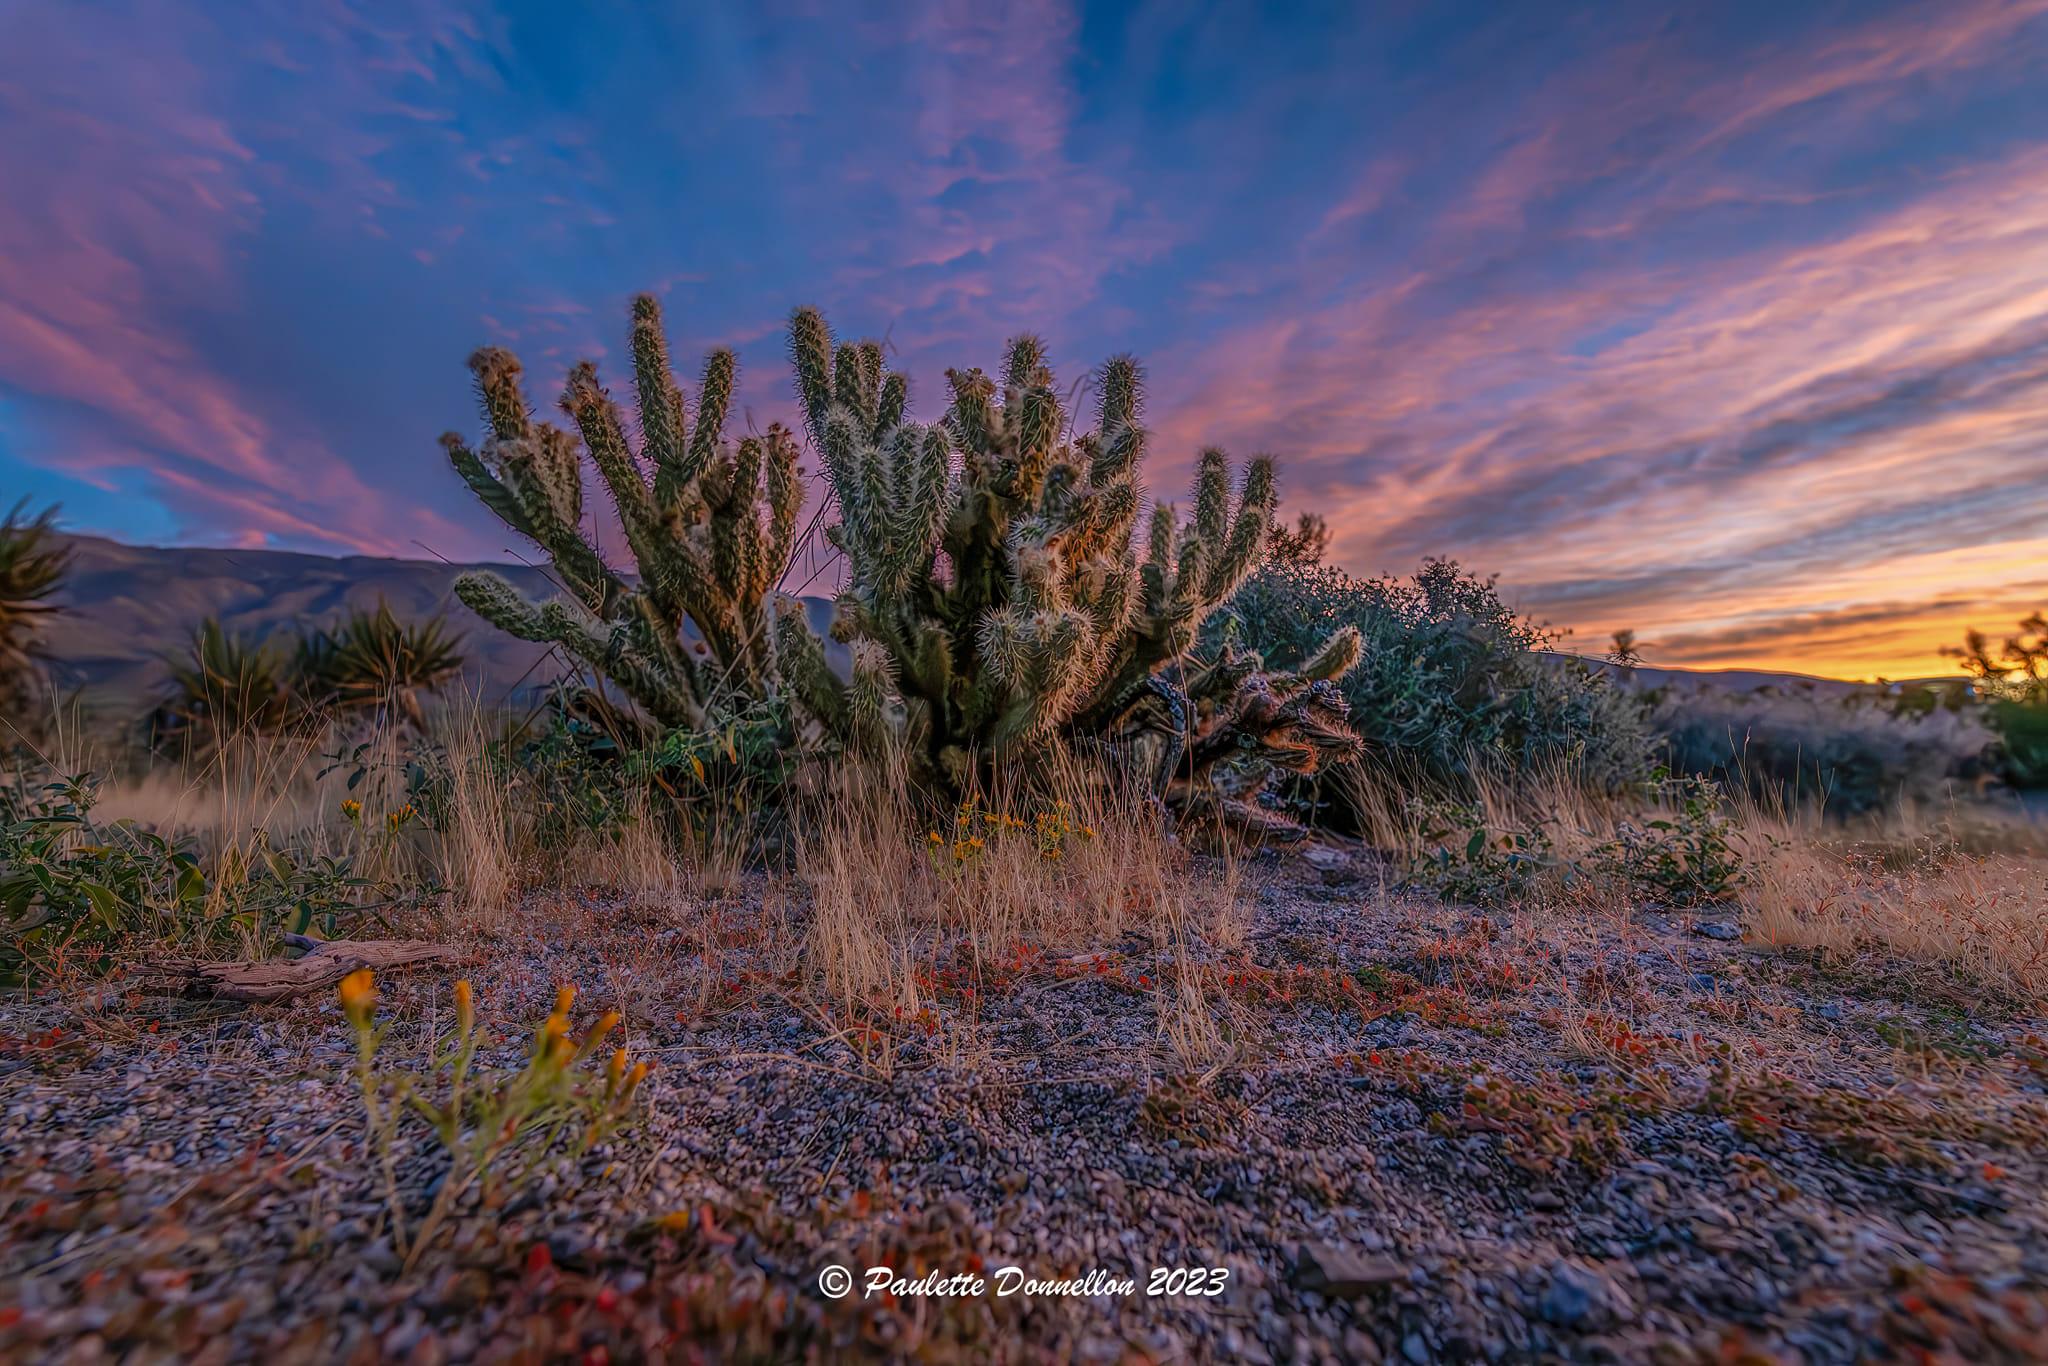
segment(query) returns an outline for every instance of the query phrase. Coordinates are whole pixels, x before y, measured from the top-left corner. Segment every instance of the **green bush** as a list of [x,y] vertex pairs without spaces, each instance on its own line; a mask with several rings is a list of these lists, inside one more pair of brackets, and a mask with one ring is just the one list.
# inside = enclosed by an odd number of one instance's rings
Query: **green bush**
[[397,891],[356,874],[351,859],[273,847],[263,835],[209,857],[191,840],[162,834],[131,820],[106,821],[95,815],[100,781],[93,774],[59,775],[19,766],[0,778],[0,985],[15,985],[62,965],[96,974],[111,965],[116,950],[132,940],[199,949],[215,944],[274,950],[285,933],[344,937],[368,922],[382,922],[381,904],[367,898]]
[[128,821],[100,822],[93,815],[98,783],[92,774],[38,781],[37,775],[17,771],[0,785],[0,947],[0,983],[15,984],[53,962],[68,959],[94,971],[103,965],[114,945],[138,929],[162,931],[200,920],[208,888],[190,843],[168,839]]
[[1268,562],[1206,627],[1204,644],[1212,648],[1231,633],[1277,668],[1297,666],[1339,627],[1354,626],[1363,637],[1363,661],[1341,681],[1354,729],[1388,766],[1458,790],[1474,768],[1568,767],[1600,789],[1617,790],[1648,775],[1652,748],[1637,705],[1627,694],[1577,660],[1545,653],[1554,637],[1501,602],[1494,580],[1474,577],[1449,560],[1429,560],[1411,580],[1360,579],[1326,565]]
[[2048,786],[2048,700],[1997,699],[1988,705],[1990,724],[1999,737],[2001,751],[1997,761],[2002,777],[2014,787],[2031,789]]

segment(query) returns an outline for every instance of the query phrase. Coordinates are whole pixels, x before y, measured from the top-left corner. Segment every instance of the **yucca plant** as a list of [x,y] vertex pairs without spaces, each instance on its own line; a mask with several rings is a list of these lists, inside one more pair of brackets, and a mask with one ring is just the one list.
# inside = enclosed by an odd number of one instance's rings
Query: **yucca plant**
[[277,733],[304,724],[310,714],[306,701],[293,685],[287,654],[277,642],[228,632],[216,617],[207,617],[195,629],[183,652],[167,661],[171,680],[167,694],[150,719],[153,741],[191,746],[218,744],[235,735]]
[[41,650],[40,636],[45,621],[61,609],[51,600],[61,586],[70,561],[70,548],[54,541],[55,508],[49,508],[30,518],[25,501],[16,504],[0,524],[0,712],[15,714],[23,707]]
[[312,632],[301,638],[293,661],[294,685],[307,700],[342,710],[387,709],[418,727],[425,727],[421,699],[459,673],[465,664],[460,641],[441,614],[420,622],[401,622],[382,601],[374,611],[356,611],[332,629]]
[[[1166,740],[1155,779],[1164,786],[1195,740],[1191,711],[1206,705],[1215,746],[1257,749],[1262,725],[1297,725],[1241,689],[1273,695],[1269,676],[1237,659],[1200,673],[1209,702],[1191,701],[1181,668],[1200,623],[1259,563],[1275,510],[1275,475],[1271,458],[1254,458],[1235,487],[1222,451],[1201,453],[1191,520],[1166,503],[1155,507],[1139,547],[1142,374],[1130,357],[1113,358],[1096,374],[1096,430],[1076,435],[1038,338],[1011,341],[1000,386],[979,370],[948,371],[952,405],[934,426],[907,420],[908,384],[886,371],[876,342],[836,344],[822,316],[806,308],[793,316],[791,345],[799,395],[839,506],[840,522],[827,534],[846,557],[848,573],[833,633],[852,644],[852,678],[830,671],[794,600],[778,604],[779,644],[791,687],[805,706],[857,748],[899,745],[925,781],[959,787],[976,764],[1024,756],[1059,734],[1127,738],[1138,730]],[[1349,630],[1330,642],[1284,699],[1348,671],[1358,660],[1359,635]]]
[[[501,576],[487,572],[464,574],[455,586],[463,602],[492,624],[523,639],[560,645],[663,724],[693,727],[768,695],[773,665],[764,601],[788,561],[802,500],[795,437],[779,424],[731,445],[722,433],[737,368],[731,351],[714,350],[705,362],[694,418],[672,373],[658,302],[645,294],[634,301],[630,343],[638,410],[638,444],[588,361],[572,369],[559,403],[578,432],[534,421],[522,389],[520,363],[508,351],[486,347],[471,358],[489,434],[476,450],[452,433],[442,439],[455,470],[494,514],[549,555],[562,595],[542,605],[527,601]],[[638,573],[629,577],[605,563],[583,523],[583,465],[588,462],[613,501]]]

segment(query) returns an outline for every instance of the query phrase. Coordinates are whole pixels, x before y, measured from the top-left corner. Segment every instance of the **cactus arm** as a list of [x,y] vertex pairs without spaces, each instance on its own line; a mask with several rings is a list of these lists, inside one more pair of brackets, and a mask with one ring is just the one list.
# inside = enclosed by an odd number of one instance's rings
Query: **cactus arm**
[[651,294],[640,294],[633,300],[630,348],[633,358],[643,455],[656,471],[655,500],[660,507],[668,508],[680,484],[688,482],[681,473],[688,436],[688,416],[683,394],[675,381],[659,303]]
[[515,495],[494,475],[456,433],[443,434],[441,442],[456,472],[487,507],[512,529],[530,539],[536,539],[531,524]]
[[696,477],[716,454],[722,435],[737,377],[737,362],[731,350],[718,349],[707,356],[700,383],[697,421],[679,477],[685,483]]

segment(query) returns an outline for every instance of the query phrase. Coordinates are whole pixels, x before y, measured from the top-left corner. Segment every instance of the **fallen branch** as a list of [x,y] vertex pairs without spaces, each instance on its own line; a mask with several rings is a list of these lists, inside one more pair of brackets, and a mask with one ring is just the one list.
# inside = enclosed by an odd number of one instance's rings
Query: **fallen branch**
[[265,1004],[283,1003],[333,987],[351,972],[365,967],[378,971],[458,961],[460,952],[447,945],[405,940],[319,941],[287,934],[286,943],[309,950],[296,960],[210,961],[178,957],[157,958],[140,966],[139,977],[157,979],[183,995]]

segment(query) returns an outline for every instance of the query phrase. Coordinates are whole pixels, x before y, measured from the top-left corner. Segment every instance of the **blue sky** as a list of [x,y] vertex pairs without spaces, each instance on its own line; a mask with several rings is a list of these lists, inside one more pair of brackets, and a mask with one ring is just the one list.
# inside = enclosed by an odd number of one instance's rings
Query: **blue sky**
[[1069,376],[1126,349],[1149,365],[1156,493],[1175,496],[1201,444],[1279,455],[1287,500],[1331,517],[1340,561],[1359,573],[1399,572],[1436,553],[1500,574],[1512,598],[1590,641],[1632,626],[1655,661],[1788,665],[1856,675],[1930,670],[1967,623],[1996,630],[2048,596],[2048,1],[1958,0],[1941,4],[1549,4],[696,6],[277,3],[211,5],[16,1],[0,24],[0,474],[12,495],[62,500],[69,525],[129,539],[489,559],[514,548],[444,467],[434,437],[474,423],[462,359],[485,341],[517,349],[543,402],[578,357],[617,373],[630,294],[661,294],[685,377],[712,344],[740,350],[743,405],[760,421],[789,412],[780,327],[792,304],[819,303],[842,332],[886,336],[932,418],[946,365],[991,364],[1014,331],[1039,331]]

